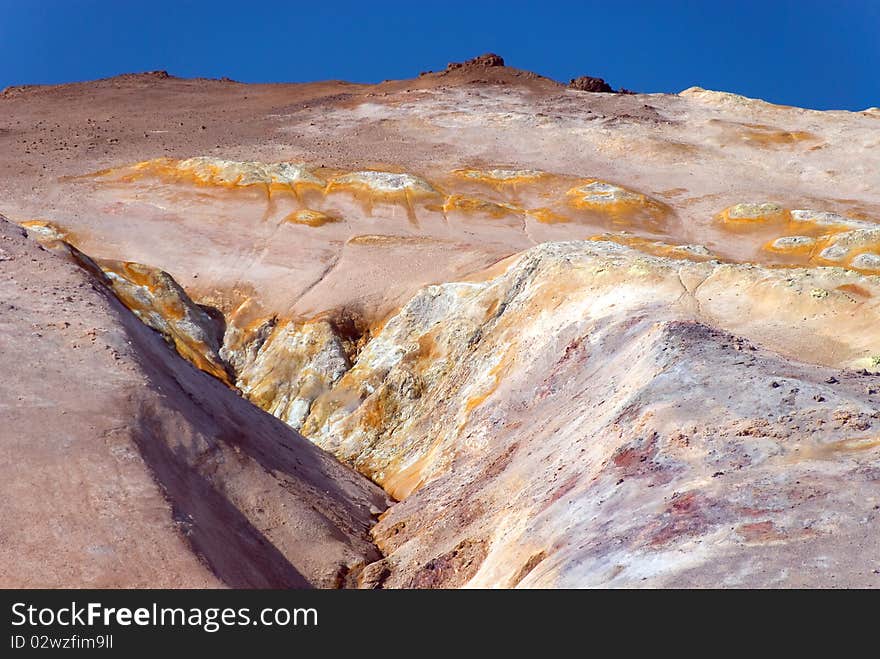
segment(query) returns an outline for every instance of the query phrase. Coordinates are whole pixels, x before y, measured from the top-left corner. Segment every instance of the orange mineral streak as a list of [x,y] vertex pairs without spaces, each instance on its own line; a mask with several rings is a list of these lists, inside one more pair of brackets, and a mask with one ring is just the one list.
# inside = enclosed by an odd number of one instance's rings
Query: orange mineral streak
[[367,324],[364,336],[367,340],[378,335],[382,331],[389,320],[399,312],[400,308],[396,307],[390,310],[383,315],[374,317],[369,316],[365,318]]
[[539,222],[545,224],[550,224],[567,223],[572,222],[572,218],[548,208],[539,208],[526,211],[528,216],[532,217]]
[[429,244],[437,244],[445,242],[441,239],[425,236],[373,234],[361,234],[353,236],[346,241],[348,245],[378,247],[415,246]]
[[602,214],[616,223],[639,225],[651,230],[664,229],[666,219],[672,212],[669,206],[648,196],[599,179],[585,179],[578,185],[568,190],[567,195],[570,204],[574,207]]
[[418,228],[419,224],[417,205],[438,204],[444,195],[425,180],[411,175],[384,171],[368,170],[336,176],[329,181],[324,191],[327,198],[337,194],[344,194],[355,200],[361,207],[365,215],[373,216],[376,206],[389,205],[404,207],[411,225]]
[[764,202],[737,204],[726,209],[716,216],[717,225],[721,230],[734,236],[733,240],[742,245],[754,245],[755,252],[746,259],[740,258],[736,261],[754,261],[773,267],[833,266],[848,268],[864,274],[880,274],[880,232],[875,232],[871,226],[857,225],[860,220],[818,211],[794,212],[778,204]]
[[448,213],[456,212],[482,214],[490,217],[494,219],[499,219],[511,215],[520,215],[525,211],[511,204],[497,203],[466,195],[453,194],[447,197],[442,207],[443,212]]
[[310,209],[301,209],[290,213],[282,219],[288,223],[305,225],[311,227],[319,227],[326,224],[340,222],[340,218],[318,211]]
[[54,223],[44,220],[35,219],[20,222],[19,224],[24,228],[40,243],[48,246],[59,241],[63,241],[72,242],[74,239],[71,233],[67,230]]
[[254,362],[245,367],[239,374],[238,384],[247,397],[258,406],[290,423],[294,418],[298,424],[300,412],[291,417],[296,405],[302,404],[309,406],[317,397],[331,389],[340,373],[336,368],[321,368],[316,361],[324,351],[342,344],[328,321],[307,322],[281,321],[275,324],[264,341]]
[[[410,423],[420,424],[426,420],[420,415],[408,420],[405,414],[408,398],[387,381],[375,389],[374,393],[365,399],[361,398],[365,383],[359,371],[355,369],[345,374],[329,398],[325,397],[302,430],[307,435],[320,416],[327,416],[326,405],[336,409],[345,404],[346,392],[356,400],[348,402],[357,405],[357,398],[361,399],[355,415],[357,432],[368,437],[381,437],[383,442],[390,442],[394,438],[395,451],[365,452],[353,459],[352,465],[384,488],[394,499],[401,500],[423,485],[444,458],[444,452],[448,447],[447,438],[440,437],[424,448],[406,446],[407,433],[395,433],[395,429]],[[421,387],[442,381],[451,364],[448,360],[447,347],[437,336],[443,332],[441,327],[419,336],[417,340],[418,349],[405,358],[403,367]],[[502,359],[489,373],[492,381],[484,391],[466,401],[463,412],[467,415],[497,389],[504,373],[509,369],[514,358],[513,350],[509,350]],[[454,401],[460,384],[447,394]]]
[[510,368],[514,360],[514,351],[509,349],[498,363],[490,370],[488,374],[493,380],[486,389],[479,394],[471,397],[466,402],[465,407],[465,411],[468,415],[476,408],[483,404],[498,388],[504,375]]
[[148,179],[158,179],[165,182],[231,190],[246,188],[264,188],[268,197],[275,193],[291,193],[295,195],[301,190],[322,190],[325,184],[320,179],[291,181],[279,180],[278,175],[266,170],[254,169],[253,163],[238,163],[214,164],[205,161],[197,166],[188,164],[188,160],[180,160],[168,158],[157,158],[125,167],[100,170],[89,176],[93,178],[112,178],[124,183],[131,183]]
[[226,316],[227,329],[231,330],[234,329],[241,333],[241,337],[246,337],[273,318],[267,315],[260,302],[252,297],[246,297],[233,308]]
[[[845,236],[849,232],[845,230],[839,230],[834,233],[825,235],[817,239],[814,247],[809,256],[809,261],[812,265],[845,267],[863,274],[873,275],[880,274],[880,237],[876,240],[867,240],[852,244],[847,244]],[[824,255],[826,249],[832,249],[840,245],[846,250],[845,255],[840,258],[828,258]],[[864,260],[858,258],[863,255],[878,255],[877,259],[870,260],[871,265],[862,265]]]
[[395,468],[393,473],[384,480],[383,487],[388,494],[397,501],[401,501],[418,489],[426,482],[427,478],[426,472],[435,464],[441,450],[441,442],[436,442],[427,452],[408,465],[401,469]]
[[741,140],[748,145],[765,148],[769,148],[789,146],[808,141],[820,141],[817,135],[804,131],[787,131],[760,124],[746,124],[744,129],[739,134]]
[[606,241],[624,245],[650,255],[674,259],[701,262],[717,259],[717,256],[711,253],[695,250],[685,245],[675,245],[625,233],[607,233],[591,236],[586,240],[593,241]]
[[477,169],[464,168],[452,171],[453,176],[472,182],[480,183],[498,190],[524,184],[531,184],[548,180],[552,175],[545,172],[534,170],[498,169],[481,170]]
[[[352,180],[347,174],[330,179],[325,188],[325,194],[329,195],[338,192],[346,192],[359,199],[389,203],[408,203],[416,200],[435,199],[441,196],[440,192],[432,187],[410,186],[395,188],[386,188],[379,184],[375,184],[365,180]],[[375,172],[381,174],[385,172]]]
[[419,361],[426,361],[430,362],[443,356],[444,353],[437,344],[435,336],[432,331],[419,337],[418,342],[419,349],[417,355]]
[[770,203],[746,203],[732,206],[725,209],[718,214],[717,218],[727,229],[736,230],[747,230],[757,224],[776,224],[782,226],[788,226],[791,221],[790,212],[778,205]]
[[847,284],[839,286],[835,289],[856,297],[857,298],[869,299],[873,297],[873,295],[871,291],[863,287],[856,284]]
[[179,354],[200,369],[216,377],[227,384],[231,384],[226,368],[217,354],[216,349],[209,345],[207,332],[212,322],[205,312],[192,302],[172,277],[163,271],[136,263],[110,260],[95,260],[105,274],[117,298],[146,324],[161,333],[175,348]]
[[371,396],[365,400],[361,406],[360,413],[359,425],[368,429],[375,431],[380,431],[387,427],[387,422],[396,414],[397,408],[396,401],[386,388],[377,395]]
[[880,255],[880,243],[869,249],[868,248],[856,249],[851,253],[851,257],[847,261],[845,267],[849,269],[865,275],[880,275],[880,262],[877,262],[877,267],[869,266],[860,266],[857,258],[864,254]]
[[[803,234],[799,234],[796,236],[785,236],[773,239],[764,244],[763,249],[767,251],[785,255],[801,257],[808,260],[815,252],[817,241]],[[792,238],[801,238],[809,240],[787,240]]]

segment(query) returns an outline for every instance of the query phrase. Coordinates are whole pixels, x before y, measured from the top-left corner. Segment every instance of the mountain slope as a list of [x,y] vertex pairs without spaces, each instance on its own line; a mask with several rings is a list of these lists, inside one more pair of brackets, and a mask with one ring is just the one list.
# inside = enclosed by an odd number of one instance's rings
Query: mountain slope
[[49,255],[5,225],[2,313],[3,408],[12,422],[0,435],[11,508],[4,511],[0,552],[27,570],[0,574],[8,584],[285,585],[388,587],[701,586],[876,586],[877,577],[880,321],[880,148],[877,110],[817,113],[695,87],[676,94],[619,94],[571,89],[487,57],[407,81],[255,85],[144,73],[78,84],[8,90],[0,98],[0,209],[57,252]]
[[4,427],[0,432],[3,492],[0,583],[6,586],[165,587],[224,585],[244,587],[343,585],[348,574],[378,556],[367,535],[374,514],[384,509],[384,496],[377,488],[321,452],[278,421],[250,405],[218,381],[184,362],[151,330],[134,318],[94,277],[67,259],[42,249],[15,226],[1,220],[2,307],[0,349]]

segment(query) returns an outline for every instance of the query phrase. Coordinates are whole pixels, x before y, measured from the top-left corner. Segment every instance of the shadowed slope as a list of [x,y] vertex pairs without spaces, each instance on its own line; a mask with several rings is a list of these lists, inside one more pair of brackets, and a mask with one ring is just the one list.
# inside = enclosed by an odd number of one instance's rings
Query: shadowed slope
[[157,334],[138,321],[89,274],[64,257],[44,251],[12,225],[0,219],[0,268],[3,272],[0,356],[4,377],[0,383],[4,422],[0,435],[3,498],[0,582],[6,586],[204,586],[225,584],[246,587],[337,586],[378,554],[366,535],[374,514],[384,509],[384,496],[377,488],[314,447],[277,420],[250,405],[218,381],[180,359]]

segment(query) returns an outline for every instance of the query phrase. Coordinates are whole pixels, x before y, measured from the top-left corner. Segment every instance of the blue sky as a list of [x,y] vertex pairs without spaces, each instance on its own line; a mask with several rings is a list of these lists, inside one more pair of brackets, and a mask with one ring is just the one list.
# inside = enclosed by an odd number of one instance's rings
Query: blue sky
[[509,64],[562,80],[582,74],[604,77],[614,86],[649,92],[675,92],[692,85],[735,92],[776,102],[820,109],[860,109],[880,105],[880,0],[703,0],[606,0],[602,2],[466,2],[322,1],[277,2],[157,0],[0,0],[0,88],[10,84],[55,83],[104,77],[123,72],[163,69],[180,76],[230,77],[243,81],[307,81],[333,78],[364,82],[407,77],[488,51],[500,53]]

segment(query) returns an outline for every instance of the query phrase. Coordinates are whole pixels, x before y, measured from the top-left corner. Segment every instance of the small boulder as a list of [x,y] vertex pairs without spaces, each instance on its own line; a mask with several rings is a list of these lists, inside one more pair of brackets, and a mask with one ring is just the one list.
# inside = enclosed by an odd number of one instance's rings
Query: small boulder
[[598,92],[613,93],[614,90],[611,87],[604,79],[587,76],[582,76],[570,80],[568,87],[576,90],[590,92]]

